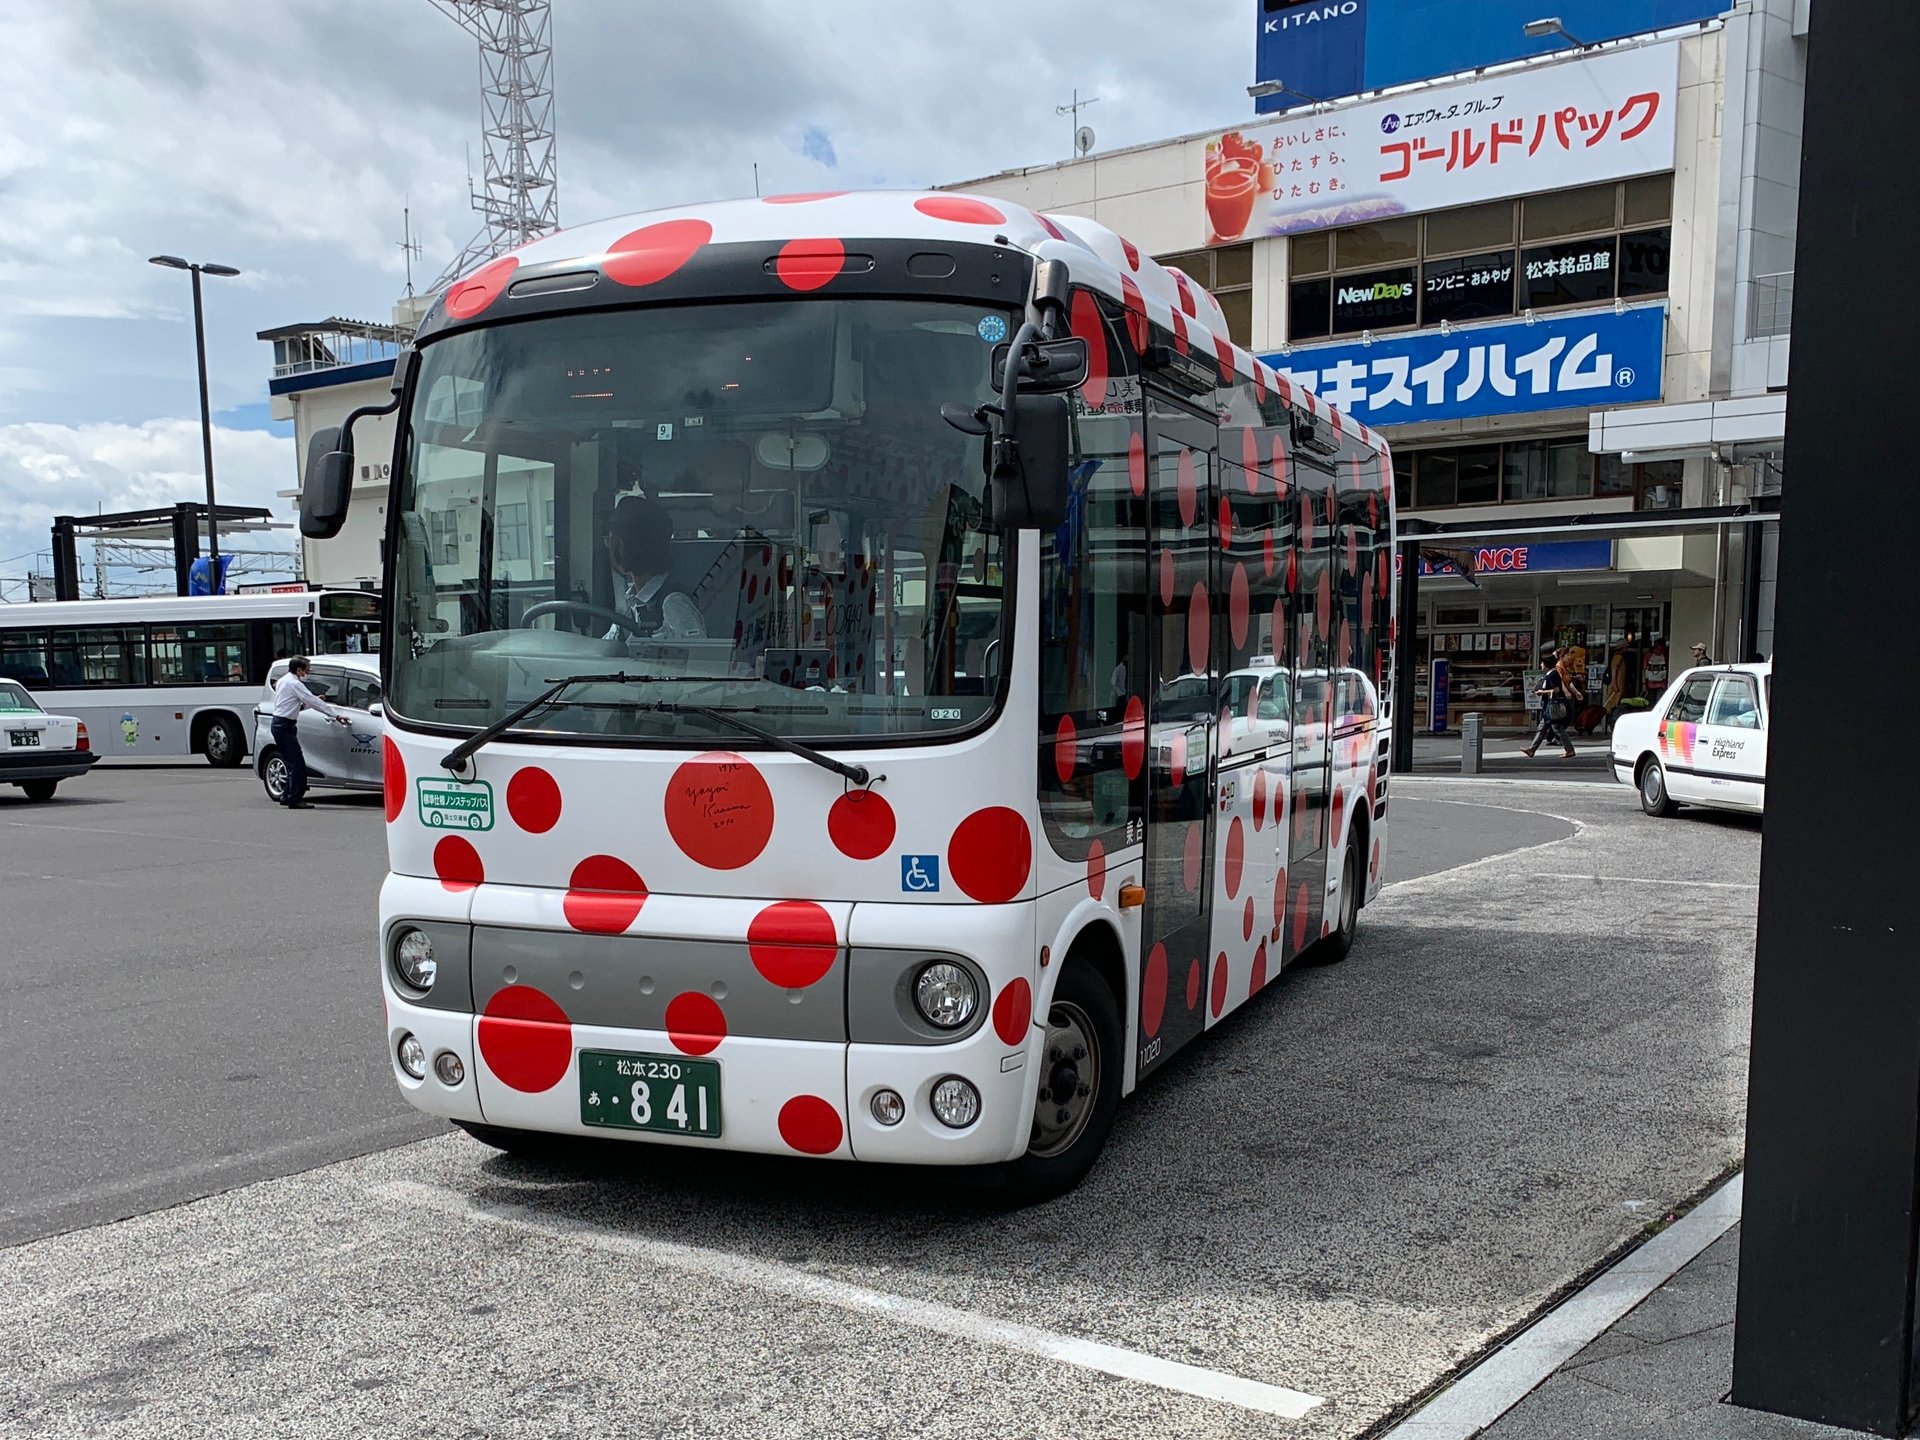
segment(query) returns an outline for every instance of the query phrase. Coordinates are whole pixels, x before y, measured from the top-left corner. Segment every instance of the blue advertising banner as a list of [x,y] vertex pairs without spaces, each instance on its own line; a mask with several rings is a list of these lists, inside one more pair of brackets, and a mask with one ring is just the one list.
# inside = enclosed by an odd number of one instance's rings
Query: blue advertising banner
[[1430,662],[1431,668],[1429,691],[1429,727],[1433,733],[1442,734],[1447,728],[1450,705],[1450,661],[1440,658],[1435,658]]
[[[1471,551],[1475,575],[1494,574],[1545,573],[1611,569],[1613,562],[1612,541],[1603,539],[1530,544],[1478,546]],[[1461,566],[1450,561],[1423,556],[1421,562],[1422,577],[1459,577],[1462,573]],[[1434,543],[1444,543],[1443,536]]]
[[1431,330],[1386,336],[1373,341],[1304,346],[1260,357],[1278,372],[1371,427],[1571,408],[1596,409],[1662,398],[1666,304],[1655,303],[1618,312],[1608,310],[1456,329],[1449,333]]
[[[1544,15],[1539,0],[1287,0],[1257,0],[1256,81],[1280,81],[1288,90],[1256,101],[1257,113],[1272,113],[1307,104],[1456,73],[1570,48],[1562,36],[1527,37],[1523,26]],[[1732,9],[1732,0],[1557,0],[1545,13],[1557,15],[1568,33],[1589,45],[1714,18]]]

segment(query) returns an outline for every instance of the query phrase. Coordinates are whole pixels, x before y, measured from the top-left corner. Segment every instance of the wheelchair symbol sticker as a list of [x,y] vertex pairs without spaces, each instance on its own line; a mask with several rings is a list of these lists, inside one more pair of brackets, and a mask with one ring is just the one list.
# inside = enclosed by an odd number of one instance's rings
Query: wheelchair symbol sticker
[[939,856],[909,854],[901,856],[901,888],[903,892],[937,892],[940,888]]

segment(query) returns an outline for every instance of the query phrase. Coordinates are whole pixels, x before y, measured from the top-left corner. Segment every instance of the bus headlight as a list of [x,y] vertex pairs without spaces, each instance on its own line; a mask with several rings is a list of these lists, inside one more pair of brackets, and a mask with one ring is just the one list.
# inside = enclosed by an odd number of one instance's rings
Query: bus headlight
[[394,944],[393,957],[395,973],[405,984],[416,990],[424,992],[432,988],[438,972],[431,938],[423,931],[416,928],[408,928],[401,931]]
[[979,998],[978,987],[971,973],[962,966],[947,961],[937,961],[924,967],[917,977],[914,988],[915,1004],[923,1018],[938,1029],[949,1030],[963,1026],[974,1014]]
[[979,1118],[981,1104],[979,1092],[968,1080],[955,1076],[950,1076],[936,1083],[932,1090],[930,1100],[935,1117],[945,1126],[955,1129],[965,1129]]

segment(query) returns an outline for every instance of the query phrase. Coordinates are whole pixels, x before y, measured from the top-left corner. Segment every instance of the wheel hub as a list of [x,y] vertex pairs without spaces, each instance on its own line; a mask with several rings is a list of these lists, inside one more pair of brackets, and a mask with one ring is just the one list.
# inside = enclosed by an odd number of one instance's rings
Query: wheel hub
[[1057,1154],[1069,1148],[1082,1134],[1092,1114],[1100,1082],[1102,1058],[1099,1053],[1097,1034],[1089,1017],[1076,1005],[1064,1002],[1055,1004],[1048,1017],[1045,1042],[1048,1068],[1037,1095],[1029,1153],[1044,1156]]

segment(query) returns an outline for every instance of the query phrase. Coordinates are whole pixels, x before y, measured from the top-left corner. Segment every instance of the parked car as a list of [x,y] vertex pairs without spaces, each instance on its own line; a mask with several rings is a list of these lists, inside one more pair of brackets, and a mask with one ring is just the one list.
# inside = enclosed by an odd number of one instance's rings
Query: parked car
[[[313,656],[307,688],[349,717],[347,726],[336,725],[312,709],[301,711],[297,729],[311,785],[379,792],[383,783],[382,741],[385,727],[378,654],[334,654]],[[277,803],[284,799],[288,767],[271,734],[273,691],[287,671],[289,661],[282,659],[271,666],[262,698],[255,708],[254,768],[269,797]]]
[[26,688],[14,680],[0,680],[0,735],[4,735],[4,748],[0,748],[0,783],[16,785],[24,791],[29,801],[51,800],[60,782],[86,773],[99,757],[91,750],[86,726],[75,717],[46,714]]
[[1682,672],[1655,703],[1643,711],[1623,713],[1616,721],[1610,742],[1614,778],[1635,786],[1646,814],[1664,817],[1689,804],[1757,813],[1764,810],[1771,662],[1698,667]]

